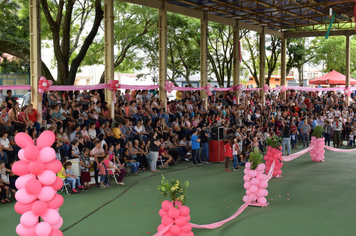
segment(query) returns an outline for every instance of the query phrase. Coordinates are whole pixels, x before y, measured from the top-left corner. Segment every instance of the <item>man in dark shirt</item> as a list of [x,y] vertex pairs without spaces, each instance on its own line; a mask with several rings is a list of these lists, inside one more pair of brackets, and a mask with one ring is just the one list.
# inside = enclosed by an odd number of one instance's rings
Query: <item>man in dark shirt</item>
[[291,121],[289,117],[288,116],[288,120],[286,120],[282,119],[283,132],[282,147],[282,155],[284,155],[285,145],[287,144],[288,151],[288,155],[290,155],[291,151],[291,145],[290,147],[291,137],[290,135],[291,131]]
[[5,100],[7,104],[7,107],[10,109],[13,107],[11,106],[16,104],[16,100],[13,96],[12,98],[12,90],[7,90],[7,96]]
[[206,124],[202,122],[203,123],[202,126],[200,134],[201,145],[202,147],[201,161],[203,162],[205,157],[206,164],[211,164],[211,162],[209,160],[209,133],[207,131],[208,127],[204,125]]

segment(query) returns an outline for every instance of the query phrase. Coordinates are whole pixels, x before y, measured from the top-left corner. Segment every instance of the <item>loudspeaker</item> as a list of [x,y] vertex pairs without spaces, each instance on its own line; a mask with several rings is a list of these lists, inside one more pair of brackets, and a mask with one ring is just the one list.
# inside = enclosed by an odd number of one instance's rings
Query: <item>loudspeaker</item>
[[211,140],[218,140],[216,141],[222,140],[224,139],[223,128],[224,127],[212,127],[211,130]]
[[224,161],[224,152],[225,154],[224,147],[224,142],[223,140],[219,141],[214,141],[210,140],[209,143],[209,161],[214,162],[219,162]]

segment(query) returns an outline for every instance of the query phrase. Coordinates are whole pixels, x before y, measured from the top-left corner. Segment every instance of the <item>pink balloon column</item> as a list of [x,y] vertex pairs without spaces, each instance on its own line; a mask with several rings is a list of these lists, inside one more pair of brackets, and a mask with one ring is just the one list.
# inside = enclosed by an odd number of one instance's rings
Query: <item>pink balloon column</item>
[[325,145],[325,138],[317,138],[314,136],[312,136],[310,146],[314,146],[315,147],[310,150],[310,155],[313,162],[324,162],[325,156],[324,157],[325,151],[324,149]]
[[268,191],[265,189],[268,187],[267,178],[268,178],[266,174],[264,174],[265,168],[265,164],[262,163],[258,165],[256,169],[254,170],[250,169],[252,164],[248,161],[245,165],[244,174],[245,172],[244,178],[243,176],[245,183],[244,182],[244,187],[246,190],[246,194],[243,198],[244,203],[250,202],[252,202],[248,205],[259,206],[263,207],[268,205],[267,201],[265,197],[268,195]]
[[[283,165],[282,158],[282,153],[279,149],[268,146],[266,154],[264,157],[265,162],[266,161],[265,166],[266,164],[266,173],[269,173],[273,161],[275,161],[275,164],[273,174],[272,176],[275,177],[281,177],[282,171],[281,169]],[[280,147],[278,148],[282,149],[282,147]]]
[[168,226],[171,225],[170,229],[162,235],[169,236],[193,236],[192,227],[189,222],[191,217],[189,216],[190,211],[188,207],[181,204],[181,202],[176,201],[174,207],[173,202],[166,200],[162,202],[162,209],[160,209],[159,214],[162,218],[161,223],[157,228],[158,234]]
[[[63,186],[63,180],[55,176],[62,168],[61,162],[55,159],[55,152],[51,147],[55,140],[55,136],[53,132],[49,131],[44,131],[37,140],[37,144],[35,147],[34,142],[28,134],[24,133],[20,133],[15,136],[15,141],[18,146],[22,148],[18,154],[20,161],[15,162],[11,170],[20,177],[16,180],[15,184],[18,190],[15,196],[17,202],[14,207],[16,212],[21,215],[20,223],[16,228],[16,233],[21,236],[24,235],[50,236],[60,236],[64,234],[58,229],[62,226],[63,221],[58,212],[60,207],[63,203],[63,197],[55,192]],[[41,216],[42,221],[39,220]]]

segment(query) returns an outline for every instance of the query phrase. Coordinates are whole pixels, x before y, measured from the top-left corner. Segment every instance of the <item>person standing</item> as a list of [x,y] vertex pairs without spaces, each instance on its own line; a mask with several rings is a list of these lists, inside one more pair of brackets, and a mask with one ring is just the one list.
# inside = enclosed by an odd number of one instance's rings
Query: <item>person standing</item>
[[202,129],[200,133],[201,144],[202,148],[201,160],[203,161],[205,157],[206,164],[211,164],[211,162],[209,160],[209,135],[207,131],[206,132],[207,127],[202,127]]
[[311,128],[309,124],[308,125],[307,117],[306,119],[305,117],[304,122],[300,129],[301,129],[301,133],[303,142],[303,148],[305,148],[305,140],[307,143],[307,147],[309,147],[309,134],[311,130]]
[[339,117],[335,117],[335,119],[333,123],[334,132],[333,135],[333,146],[338,148],[340,147],[340,143],[342,127],[342,123],[339,119]]
[[158,140],[157,139],[157,133],[158,132],[154,131],[152,137],[150,141],[150,145],[149,150],[150,148],[151,166],[151,172],[157,172],[160,170],[157,170],[157,162],[158,158],[159,148],[161,144],[162,143]]
[[330,124],[329,120],[325,120],[325,123],[323,127],[324,130],[325,144],[326,145],[330,146],[330,139],[332,131],[332,126]]
[[224,150],[225,152],[225,171],[229,173],[232,172],[229,169],[228,165],[229,165],[230,158],[232,157],[232,153],[231,144],[230,140],[225,140]]
[[282,148],[282,155],[284,155],[285,145],[287,145],[288,150],[288,154],[286,155],[290,155],[291,153],[291,121],[289,120],[287,121],[283,119],[282,121],[283,131]]
[[5,98],[3,94],[3,90],[0,89],[0,104],[5,101]]
[[193,129],[193,132],[191,137],[192,147],[193,165],[203,165],[200,160],[199,155],[200,143],[201,141],[197,135],[197,130],[195,129]]

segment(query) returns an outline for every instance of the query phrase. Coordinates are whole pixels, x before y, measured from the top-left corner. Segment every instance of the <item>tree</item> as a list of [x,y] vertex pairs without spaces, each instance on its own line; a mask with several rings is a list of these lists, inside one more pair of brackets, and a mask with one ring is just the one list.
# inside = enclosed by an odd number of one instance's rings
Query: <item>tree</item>
[[[30,69],[29,64],[28,64],[22,60],[19,59],[15,57],[8,59],[7,56],[3,55],[1,56],[0,57],[0,73],[25,73],[29,74],[30,73]],[[0,55],[2,54],[0,51]]]
[[290,71],[293,67],[298,69],[299,79],[299,86],[303,86],[302,69],[303,65],[312,61],[315,57],[316,56],[315,51],[316,48],[315,43],[311,43],[307,41],[307,38],[288,38],[287,41],[287,50],[286,54],[288,59],[286,65],[286,74],[288,75]]

